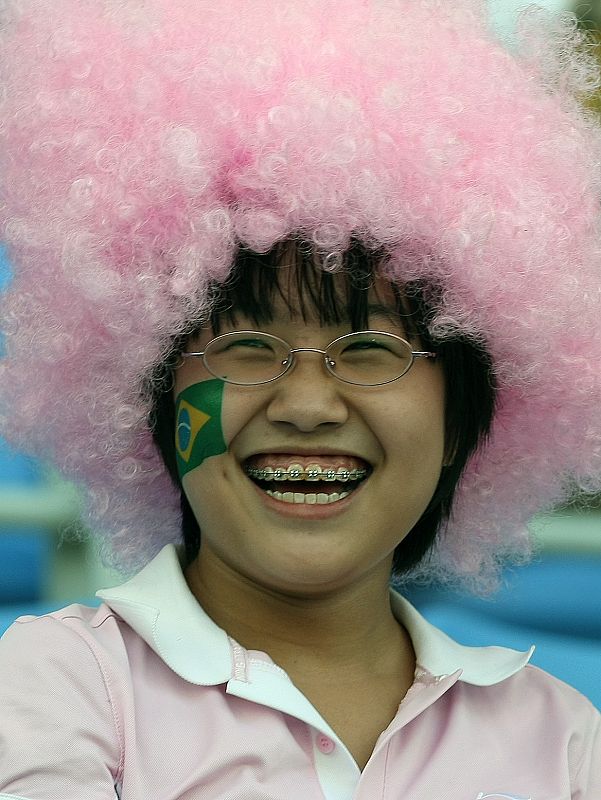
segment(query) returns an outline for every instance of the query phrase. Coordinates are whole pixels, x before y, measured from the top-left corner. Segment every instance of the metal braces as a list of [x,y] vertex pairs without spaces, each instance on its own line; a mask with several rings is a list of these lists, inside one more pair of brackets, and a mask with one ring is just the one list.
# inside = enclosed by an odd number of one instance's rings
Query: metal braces
[[336,470],[332,468],[323,469],[318,465],[310,465],[305,468],[301,465],[293,464],[286,469],[266,467],[261,469],[249,468],[245,470],[248,476],[260,480],[269,481],[273,480],[280,481],[297,481],[304,480],[309,481],[344,482],[360,480],[367,476],[367,469],[356,469],[348,470],[343,468]]

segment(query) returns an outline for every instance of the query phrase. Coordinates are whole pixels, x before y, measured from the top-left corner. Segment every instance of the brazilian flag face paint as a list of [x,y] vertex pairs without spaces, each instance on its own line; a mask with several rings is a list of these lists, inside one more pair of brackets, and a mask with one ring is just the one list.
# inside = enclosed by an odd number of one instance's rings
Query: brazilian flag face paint
[[179,394],[176,401],[176,428],[175,437],[177,466],[180,478],[211,456],[222,454],[228,450],[223,435],[221,419],[223,394],[225,383],[218,378],[193,384]]

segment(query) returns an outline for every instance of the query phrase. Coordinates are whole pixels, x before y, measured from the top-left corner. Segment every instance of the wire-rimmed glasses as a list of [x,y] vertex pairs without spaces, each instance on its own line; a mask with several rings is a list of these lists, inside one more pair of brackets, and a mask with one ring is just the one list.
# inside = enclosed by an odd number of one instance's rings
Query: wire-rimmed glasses
[[248,386],[270,383],[284,376],[294,366],[297,354],[301,352],[312,352],[322,355],[326,369],[336,378],[346,383],[364,386],[379,386],[396,381],[407,373],[418,358],[436,358],[436,353],[425,351],[414,351],[408,341],[394,334],[372,330],[353,332],[336,338],[325,349],[311,348],[293,348],[283,339],[268,333],[244,330],[226,333],[213,338],[201,352],[182,352],[184,358],[201,358],[208,372],[227,383]]

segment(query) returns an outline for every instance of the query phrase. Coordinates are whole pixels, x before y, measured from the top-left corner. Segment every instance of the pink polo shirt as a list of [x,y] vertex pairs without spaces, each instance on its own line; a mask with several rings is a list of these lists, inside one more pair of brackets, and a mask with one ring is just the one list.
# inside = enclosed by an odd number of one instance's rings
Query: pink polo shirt
[[389,726],[383,731],[363,772],[328,724],[284,672],[263,652],[244,650],[206,615],[187,586],[180,564],[183,551],[169,544],[137,576],[120,586],[96,593],[105,602],[97,609],[76,604],[41,617],[21,616],[0,640],[0,799],[7,800],[307,800],[601,800],[601,715],[580,693],[528,663],[531,654],[496,647],[472,648],[459,645],[423,619],[403,597],[392,593],[393,611],[411,637],[417,657],[416,679]]

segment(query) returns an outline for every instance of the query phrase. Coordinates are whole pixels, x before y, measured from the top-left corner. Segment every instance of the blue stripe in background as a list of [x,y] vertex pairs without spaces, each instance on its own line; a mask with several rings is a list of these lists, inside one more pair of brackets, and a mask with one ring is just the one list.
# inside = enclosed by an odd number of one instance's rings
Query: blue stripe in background
[[[7,288],[12,279],[13,275],[12,270],[9,263],[5,246],[0,242],[0,292]],[[4,356],[4,338],[2,333],[0,330],[0,357]],[[1,326],[1,320],[0,322],[0,328]]]
[[12,270],[8,261],[8,258],[5,246],[0,242],[0,291],[6,288],[12,279]]
[[[51,563],[53,540],[45,529],[28,525],[10,525],[0,516],[0,634],[6,625],[2,623],[4,613],[4,622],[14,616],[14,604],[23,603],[28,605],[41,601]],[[43,485],[44,479],[37,461],[17,451],[0,437],[0,490],[8,494],[13,489],[33,489]],[[0,293],[7,289],[13,278],[13,271],[9,262],[6,247],[0,242]],[[0,359],[4,354],[4,339],[1,329],[3,323],[0,319]]]
[[[40,475],[37,463],[33,460],[13,450],[4,440],[0,439],[0,485],[5,486],[9,484],[22,486],[22,485],[40,484]],[[9,262],[6,247],[0,242],[0,292],[6,290],[12,280],[13,272]],[[4,356],[3,337],[0,329],[0,357]]]

